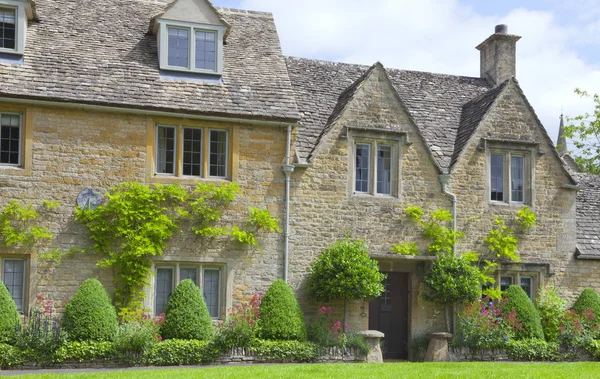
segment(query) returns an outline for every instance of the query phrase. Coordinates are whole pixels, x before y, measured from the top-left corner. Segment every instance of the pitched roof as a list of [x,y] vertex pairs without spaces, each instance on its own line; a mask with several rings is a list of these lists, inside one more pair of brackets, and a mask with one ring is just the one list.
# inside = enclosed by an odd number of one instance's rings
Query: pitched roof
[[575,174],[580,188],[577,195],[576,215],[577,233],[577,246],[581,255],[600,258],[600,176],[591,174]]
[[164,10],[167,0],[103,0],[85,1],[63,0],[36,0],[37,13],[41,22],[29,25],[23,64],[12,64],[0,60],[0,96],[25,98],[172,111],[222,116],[289,121],[298,120],[297,108],[272,15],[268,13],[219,8],[219,12],[232,26],[224,51],[224,64],[222,83],[161,77],[158,66],[157,45],[156,36],[146,34],[152,17]]
[[[449,167],[454,149],[454,143],[459,125],[463,104],[493,88],[485,79],[392,69],[385,70],[400,98],[422,134],[438,165],[446,171]],[[342,94],[358,80],[369,68],[368,66],[288,57],[287,62],[290,79],[295,92],[300,113],[302,127],[298,129],[297,149],[300,160],[305,160],[309,158],[330,118]]]
[[475,131],[476,131],[479,124],[492,105],[506,86],[509,81],[505,81],[493,89],[466,103],[463,107],[459,128],[457,133],[451,165],[452,167],[459,158],[460,154]]

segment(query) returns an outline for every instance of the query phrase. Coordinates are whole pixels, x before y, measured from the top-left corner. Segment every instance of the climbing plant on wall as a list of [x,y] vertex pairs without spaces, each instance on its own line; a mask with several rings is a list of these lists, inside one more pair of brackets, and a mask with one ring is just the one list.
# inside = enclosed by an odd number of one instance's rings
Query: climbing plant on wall
[[[43,227],[39,225],[39,213],[32,204],[22,205],[19,201],[13,200],[6,206],[0,210],[0,244],[4,247],[14,247],[31,248],[37,243],[46,240],[52,240],[54,236],[47,227]],[[45,200],[41,203],[45,209],[52,209],[61,205],[58,203]]]
[[106,257],[97,263],[101,267],[111,267],[115,269],[115,301],[118,308],[139,309],[144,296],[143,289],[151,277],[152,257],[163,255],[169,239],[179,230],[182,221],[189,221],[195,234],[202,238],[213,238],[227,235],[248,246],[259,246],[255,235],[260,231],[280,231],[277,224],[278,220],[266,210],[251,208],[245,225],[231,227],[220,225],[224,213],[240,192],[237,183],[227,183],[222,185],[199,183],[191,190],[175,184],[167,185],[158,184],[150,186],[134,182],[127,182],[112,187],[107,194],[107,202],[95,209],[77,207],[76,212],[76,219],[87,226],[96,251]]
[[[459,240],[464,237],[464,233],[455,231],[451,228],[452,214],[445,210],[437,210],[428,215],[420,208],[412,206],[405,209],[406,217],[417,225],[428,245],[426,250],[428,254],[438,256],[423,279],[430,290],[423,295],[425,299],[445,306],[446,329],[449,329],[449,308],[453,304],[473,301],[481,296],[481,288],[484,287],[484,294],[493,298],[500,298],[501,294],[499,288],[493,286],[495,280],[491,274],[500,260],[520,261],[517,249],[518,243],[518,236],[529,231],[535,225],[536,215],[527,207],[520,209],[509,225],[505,220],[495,217],[494,226],[488,233],[483,241],[488,249],[488,254],[482,255],[472,252],[465,252],[457,255],[454,248]],[[404,242],[393,245],[391,251],[403,255],[418,255],[422,253],[414,242]]]

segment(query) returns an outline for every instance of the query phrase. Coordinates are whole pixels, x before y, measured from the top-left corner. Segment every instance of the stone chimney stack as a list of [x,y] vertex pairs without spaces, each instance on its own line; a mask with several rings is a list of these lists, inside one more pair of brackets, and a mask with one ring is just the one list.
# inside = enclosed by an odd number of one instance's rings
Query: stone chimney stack
[[495,32],[483,42],[476,47],[480,52],[480,76],[487,79],[497,85],[512,77],[515,77],[516,71],[516,42],[522,37],[508,34],[508,29],[507,25],[502,24],[495,26]]

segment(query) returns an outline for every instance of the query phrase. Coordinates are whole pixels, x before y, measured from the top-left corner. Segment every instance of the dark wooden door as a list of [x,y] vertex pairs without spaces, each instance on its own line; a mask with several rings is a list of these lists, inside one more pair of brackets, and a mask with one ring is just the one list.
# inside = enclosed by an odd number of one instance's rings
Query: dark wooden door
[[408,355],[408,317],[409,295],[409,273],[387,273],[387,278],[384,282],[385,290],[381,296],[370,302],[369,309],[369,329],[383,332],[385,335],[382,348],[384,359],[406,359]]

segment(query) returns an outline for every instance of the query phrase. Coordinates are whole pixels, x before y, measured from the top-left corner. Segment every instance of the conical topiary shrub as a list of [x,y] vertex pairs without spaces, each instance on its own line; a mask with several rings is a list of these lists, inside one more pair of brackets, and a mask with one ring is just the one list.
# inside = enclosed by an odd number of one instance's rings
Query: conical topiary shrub
[[506,302],[502,304],[501,308],[506,314],[514,310],[516,311],[516,316],[522,325],[521,329],[517,331],[515,338],[518,339],[529,339],[531,338],[544,339],[544,336],[540,316],[532,301],[520,286],[512,285],[505,291]]
[[62,322],[62,328],[67,334],[67,338],[72,341],[84,341],[88,340],[105,341],[112,341],[118,329],[118,323],[116,311],[110,300],[108,295],[102,284],[97,279],[86,279],[81,285],[71,300],[67,305]]
[[14,344],[15,340],[17,327],[21,325],[21,319],[17,310],[16,305],[5,285],[0,281],[0,343]]
[[266,292],[261,302],[260,309],[259,329],[261,338],[273,340],[293,340],[304,341],[307,337],[304,316],[291,287],[285,282],[281,280],[274,281]]
[[587,309],[591,309],[596,317],[594,318],[597,319],[600,315],[600,296],[592,289],[587,288],[583,290],[573,305],[572,309],[576,311],[578,314],[582,314]]
[[189,339],[204,340],[209,339],[212,334],[212,319],[205,304],[203,296],[200,289],[189,278],[179,283],[175,290],[168,300],[165,312],[165,321],[161,328],[161,336],[166,339]]

